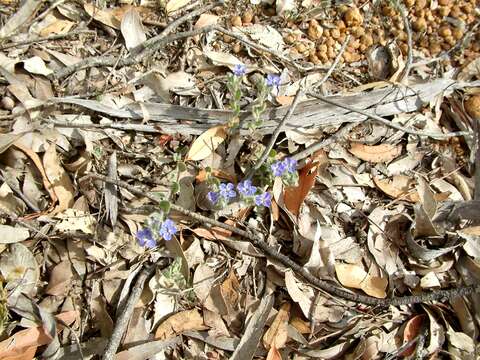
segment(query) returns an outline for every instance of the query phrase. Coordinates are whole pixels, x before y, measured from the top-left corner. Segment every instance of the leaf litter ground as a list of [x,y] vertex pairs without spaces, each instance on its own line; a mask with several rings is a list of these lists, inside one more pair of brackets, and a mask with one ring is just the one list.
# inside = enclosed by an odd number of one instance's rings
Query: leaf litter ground
[[[138,359],[225,358],[310,359],[477,358],[479,333],[480,219],[479,83],[479,8],[475,1],[356,1],[338,6],[315,0],[211,2],[171,0],[165,1],[52,2],[0,0],[0,65],[2,96],[0,147],[0,274],[0,359],[60,358],[65,359]],[[208,194],[222,183],[237,184],[244,180],[242,189],[263,194],[260,202],[236,197],[214,204]],[[137,233],[146,226],[164,230],[151,248],[139,245]],[[270,165],[287,160],[298,165],[287,178],[271,175]],[[242,93],[236,100],[228,83],[241,64],[246,73],[237,84]],[[279,77],[260,100],[258,81],[272,82],[272,73]],[[173,221],[164,227],[151,214],[164,213]]]

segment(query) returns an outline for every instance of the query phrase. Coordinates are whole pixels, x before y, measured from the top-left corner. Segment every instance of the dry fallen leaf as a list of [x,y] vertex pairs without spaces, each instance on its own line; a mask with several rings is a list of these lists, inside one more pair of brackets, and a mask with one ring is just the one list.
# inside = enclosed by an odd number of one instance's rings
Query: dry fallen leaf
[[354,155],[362,160],[371,162],[376,163],[388,162],[398,157],[401,153],[402,149],[402,145],[383,144],[372,146],[367,145],[359,143],[352,143],[349,151]]
[[224,125],[221,125],[210,128],[199,136],[192,144],[187,156],[186,160],[200,161],[206,158],[212,154],[216,149],[226,138],[227,134],[226,129]]
[[386,298],[386,290],[388,283],[387,279],[369,275],[363,268],[357,265],[349,264],[341,264],[337,263],[335,266],[336,273],[339,280],[342,285],[349,287],[363,290],[367,294],[379,298]]
[[291,307],[290,303],[284,303],[281,307],[271,325],[264,335],[263,340],[264,347],[267,349],[274,347],[277,349],[280,349],[284,347],[288,339],[288,335],[287,328],[289,317],[290,307]]
[[182,311],[171,316],[161,323],[157,329],[155,333],[155,339],[159,339],[162,340],[172,338],[177,335],[185,331],[190,330],[205,330],[209,328],[204,324],[202,316],[197,309],[188,310]]
[[136,47],[142,43],[147,39],[144,28],[143,27],[141,18],[138,12],[133,8],[132,8],[126,12],[122,19],[120,28],[125,41],[125,44],[128,50]]
[[386,194],[395,199],[403,200],[411,202],[418,202],[420,199],[417,191],[411,187],[415,184],[415,180],[405,175],[397,175],[389,179],[381,179],[377,177],[373,177],[374,182],[377,187]]
[[46,175],[51,184],[52,184],[53,190],[57,197],[59,202],[58,206],[54,209],[53,214],[61,212],[73,206],[75,189],[68,175],[61,165],[61,164],[56,152],[56,144],[51,144],[44,154],[43,163]]
[[299,181],[298,186],[290,187],[286,187],[284,194],[284,203],[288,210],[290,210],[294,215],[298,215],[302,204],[305,198],[308,194],[315,183],[315,179],[318,172],[319,171],[328,164],[328,158],[324,152],[323,155],[317,157],[316,161],[308,164],[302,168],[299,172]]
[[194,26],[194,29],[200,29],[207,26],[217,24],[219,18],[217,15],[211,14],[202,14],[197,21]]
[[168,14],[169,14],[185,6],[191,2],[191,0],[169,0],[167,4],[166,5],[165,9],[167,13]]
[[267,356],[266,360],[282,360],[281,354],[275,346],[272,346],[269,351],[267,355]]
[[[49,344],[53,340],[43,326],[39,326],[19,331],[0,343],[0,359],[27,359],[30,354],[34,355],[38,346]],[[79,315],[77,311],[67,311],[54,316],[58,320],[62,322],[57,325],[57,330],[60,331],[64,328],[62,324],[70,325],[77,319]]]

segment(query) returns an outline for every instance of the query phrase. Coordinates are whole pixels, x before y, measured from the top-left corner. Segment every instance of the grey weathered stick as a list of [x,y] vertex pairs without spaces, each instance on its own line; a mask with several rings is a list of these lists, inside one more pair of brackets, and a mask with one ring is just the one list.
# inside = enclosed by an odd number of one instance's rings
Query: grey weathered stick
[[350,40],[350,35],[347,35],[335,59],[331,66],[329,68],[327,72],[320,81],[314,84],[314,88],[318,88],[324,84],[328,79],[331,75],[334,70],[337,66],[342,56],[345,51],[348,44]]
[[81,34],[94,33],[96,32],[92,30],[73,30],[75,31],[67,32],[68,33],[50,35],[45,37],[41,37],[15,42],[2,46],[0,46],[0,50],[4,50],[9,48],[28,45],[32,44],[36,44],[48,41],[62,39],[68,37],[70,37]]
[[258,345],[264,332],[264,328],[270,312],[273,306],[274,300],[273,296],[270,295],[262,298],[258,307],[247,323],[240,342],[230,358],[230,360],[250,360],[255,356]]
[[474,181],[475,186],[474,191],[474,200],[480,200],[480,118],[475,119],[474,117],[474,119],[475,139],[476,152],[475,155],[475,171],[474,175],[475,183]]
[[154,264],[143,268],[137,277],[136,282],[126,303],[124,308],[121,312],[119,317],[116,322],[111,337],[108,342],[102,359],[105,360],[113,360],[127,328],[129,320],[132,315],[135,305],[138,303],[146,281],[154,272],[157,264]]
[[310,93],[308,94],[326,103],[337,106],[344,109],[361,114],[368,117],[380,122],[388,126],[393,128],[413,135],[420,136],[429,137],[437,139],[446,139],[454,137],[463,136],[469,136],[473,134],[466,132],[454,132],[446,134],[417,131],[403,127],[392,122],[377,115],[369,113],[366,111],[362,110],[346,105],[340,103],[329,99],[329,98],[318,95],[314,93]]
[[[446,290],[435,290],[429,293],[420,293],[416,295],[408,296],[396,296],[384,299],[381,299],[348,291],[338,287],[328,281],[319,279],[313,275],[304,267],[270,246],[258,235],[256,230],[246,231],[210,218],[204,216],[176,205],[172,204],[171,209],[203,223],[213,225],[229,231],[246,239],[261,250],[266,255],[271,257],[292,270],[312,285],[340,298],[358,303],[361,303],[374,306],[409,305],[453,298],[459,296],[469,295],[480,292],[480,284],[469,286],[464,286]],[[98,179],[124,188],[137,195],[146,197],[155,203],[159,204],[159,199],[134,187],[123,181],[110,179],[102,175],[96,174],[89,174],[78,180],[81,182],[91,179]]]
[[401,4],[396,3],[396,6],[402,18],[407,35],[407,44],[408,48],[407,59],[400,81],[407,79],[413,62],[413,45],[411,25],[406,12],[406,8]]

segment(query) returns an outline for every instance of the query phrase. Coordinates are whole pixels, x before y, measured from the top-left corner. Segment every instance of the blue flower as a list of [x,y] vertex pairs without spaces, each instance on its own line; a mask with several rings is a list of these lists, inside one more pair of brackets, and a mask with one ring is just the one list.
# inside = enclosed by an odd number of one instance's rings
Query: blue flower
[[292,158],[285,158],[283,161],[284,164],[287,172],[292,173],[296,172],[297,162],[297,160]]
[[246,66],[242,64],[236,64],[234,67],[233,72],[235,76],[240,77],[244,75],[245,75],[246,71]]
[[229,198],[233,198],[237,195],[234,189],[234,184],[232,183],[227,183],[229,184],[222,183],[219,187],[219,193],[221,197],[228,201]]
[[177,232],[177,229],[174,222],[170,219],[166,219],[162,224],[159,230],[159,235],[165,239],[167,241],[171,240],[173,235]]
[[245,196],[250,196],[254,195],[257,189],[256,187],[252,185],[252,181],[248,179],[242,182],[241,182],[237,185],[237,189],[239,193]]
[[217,192],[209,191],[207,195],[208,200],[213,204],[216,204],[219,198],[219,193]]
[[271,165],[271,169],[273,173],[273,175],[277,177],[281,177],[286,170],[286,164],[282,161],[277,161]]
[[150,248],[152,248],[156,246],[156,242],[153,236],[153,234],[150,228],[144,228],[136,232],[136,237],[140,246]]
[[271,87],[277,88],[280,86],[281,80],[279,76],[274,74],[269,74],[267,75],[266,84]]
[[270,207],[271,205],[271,193],[267,192],[264,193],[256,196],[255,197],[255,203],[257,206],[261,206]]

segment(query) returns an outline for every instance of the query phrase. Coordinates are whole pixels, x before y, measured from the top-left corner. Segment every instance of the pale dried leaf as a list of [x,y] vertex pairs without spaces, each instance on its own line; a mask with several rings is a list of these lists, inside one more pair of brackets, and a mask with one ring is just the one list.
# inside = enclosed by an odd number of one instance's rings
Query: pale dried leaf
[[349,151],[354,155],[362,160],[371,162],[376,163],[389,162],[394,159],[398,157],[401,153],[402,147],[401,145],[383,144],[372,146],[359,143],[352,143]]
[[47,76],[53,73],[53,71],[47,67],[43,59],[38,56],[33,57],[23,61],[25,70],[33,74],[35,74]]
[[220,125],[211,128],[203,133],[193,142],[187,155],[186,160],[200,161],[206,158],[212,154],[220,144],[224,142],[226,138],[227,134],[225,126]]
[[19,242],[23,241],[29,238],[29,230],[25,228],[21,227],[15,227],[7,225],[0,225],[0,244],[7,244]]
[[209,328],[204,324],[202,316],[197,309],[182,311],[171,316],[159,325],[155,333],[155,339],[167,339],[172,338],[181,333],[188,330],[205,330]]
[[280,349],[284,347],[288,339],[287,327],[289,318],[290,307],[290,303],[284,303],[281,307],[276,316],[274,320],[269,328],[265,333],[263,337],[263,343],[265,348],[269,349],[273,347],[277,349]]
[[190,0],[169,0],[165,8],[165,9],[168,15],[169,14],[177,10],[178,10],[187,5],[192,1]]
[[120,28],[123,36],[125,40],[125,44],[128,50],[136,47],[143,43],[147,39],[145,31],[143,27],[141,18],[138,12],[133,8],[132,8],[126,12],[122,19]]

